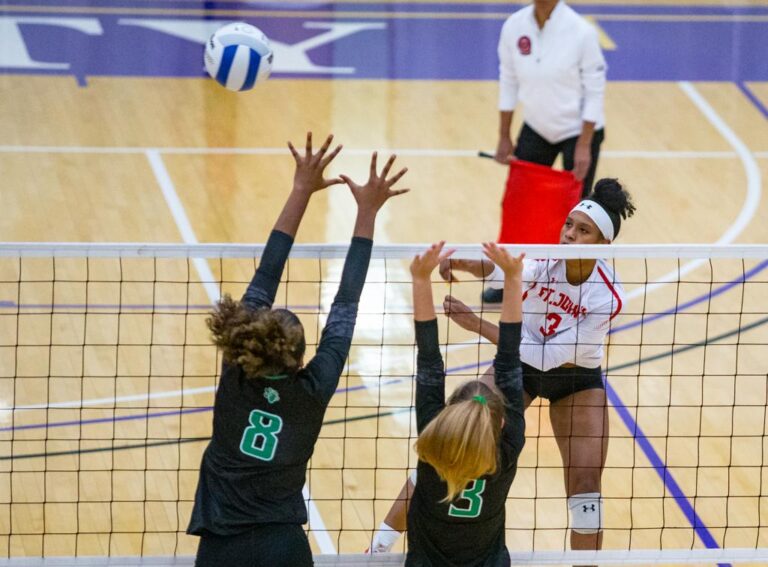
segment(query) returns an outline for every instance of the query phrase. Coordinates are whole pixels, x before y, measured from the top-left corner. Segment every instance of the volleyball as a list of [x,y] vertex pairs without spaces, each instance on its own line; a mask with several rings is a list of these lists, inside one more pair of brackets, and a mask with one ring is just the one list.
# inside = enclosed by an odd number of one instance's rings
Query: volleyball
[[236,22],[224,26],[215,31],[206,43],[204,58],[205,67],[209,75],[226,88],[233,91],[244,91],[252,89],[256,83],[266,80],[271,72],[273,60],[273,52],[268,38],[261,30],[254,26],[243,22]]

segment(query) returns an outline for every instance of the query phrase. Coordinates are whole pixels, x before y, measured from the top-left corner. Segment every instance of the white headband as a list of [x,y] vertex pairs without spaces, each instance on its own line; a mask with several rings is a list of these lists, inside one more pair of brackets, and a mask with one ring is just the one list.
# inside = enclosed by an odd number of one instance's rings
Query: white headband
[[596,225],[606,239],[612,241],[614,238],[614,227],[613,222],[605,209],[600,204],[595,201],[585,199],[581,201],[570,212],[579,211],[587,215]]

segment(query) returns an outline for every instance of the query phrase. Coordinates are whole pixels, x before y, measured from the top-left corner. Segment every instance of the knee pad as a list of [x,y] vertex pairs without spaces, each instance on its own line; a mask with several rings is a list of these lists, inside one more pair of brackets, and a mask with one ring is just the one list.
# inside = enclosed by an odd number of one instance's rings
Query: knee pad
[[568,505],[571,517],[571,529],[575,532],[581,534],[592,534],[599,533],[602,529],[603,517],[601,493],[597,492],[579,494],[568,498]]

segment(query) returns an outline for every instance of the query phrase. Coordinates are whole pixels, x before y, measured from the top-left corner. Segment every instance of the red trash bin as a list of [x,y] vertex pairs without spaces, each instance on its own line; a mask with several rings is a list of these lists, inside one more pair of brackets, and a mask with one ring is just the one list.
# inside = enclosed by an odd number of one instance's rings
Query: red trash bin
[[533,244],[558,244],[561,227],[569,212],[580,200],[582,183],[576,179],[570,171],[555,170],[550,167],[519,160],[511,161],[502,208],[501,228],[498,243]]

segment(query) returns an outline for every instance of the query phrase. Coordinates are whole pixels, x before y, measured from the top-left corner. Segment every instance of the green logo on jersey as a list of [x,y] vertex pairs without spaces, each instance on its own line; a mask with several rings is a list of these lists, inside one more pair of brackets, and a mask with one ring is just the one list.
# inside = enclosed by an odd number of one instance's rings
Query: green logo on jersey
[[279,393],[274,389],[270,387],[266,387],[263,394],[269,404],[273,404],[279,401],[280,399]]

